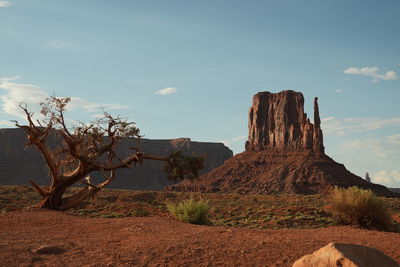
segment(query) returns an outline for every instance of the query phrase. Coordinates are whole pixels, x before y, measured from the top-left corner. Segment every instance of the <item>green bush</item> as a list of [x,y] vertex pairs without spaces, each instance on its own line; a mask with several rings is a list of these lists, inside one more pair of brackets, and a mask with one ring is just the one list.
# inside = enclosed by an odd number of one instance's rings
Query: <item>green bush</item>
[[131,209],[130,216],[133,217],[144,217],[149,215],[150,213],[148,211],[140,209],[133,209],[132,211]]
[[361,227],[369,229],[386,230],[392,230],[392,222],[390,214],[384,204],[384,201],[376,196],[371,190],[366,190],[356,187],[351,187],[346,189],[340,188],[335,188],[330,200],[330,207],[333,213],[337,218],[339,223],[349,225]]
[[167,203],[167,208],[170,213],[176,218],[181,221],[194,224],[206,225],[210,223],[208,219],[208,212],[210,208],[208,200],[201,200],[203,199],[195,200],[192,196],[188,199],[178,203]]

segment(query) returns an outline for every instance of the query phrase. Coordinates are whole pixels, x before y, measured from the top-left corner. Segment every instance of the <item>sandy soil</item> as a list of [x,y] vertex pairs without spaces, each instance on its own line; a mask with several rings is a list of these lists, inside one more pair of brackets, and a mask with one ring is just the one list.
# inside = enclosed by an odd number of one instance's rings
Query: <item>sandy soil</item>
[[[379,249],[400,263],[400,234],[364,230],[348,227],[333,227],[317,229],[258,230],[254,229],[201,226],[186,224],[167,217],[117,218],[108,219],[102,218],[84,218],[53,211],[34,210],[10,212],[0,215],[0,266],[290,266],[297,259],[304,255],[308,254],[332,241],[365,245]],[[31,252],[43,245],[56,246],[55,254],[42,254]]]

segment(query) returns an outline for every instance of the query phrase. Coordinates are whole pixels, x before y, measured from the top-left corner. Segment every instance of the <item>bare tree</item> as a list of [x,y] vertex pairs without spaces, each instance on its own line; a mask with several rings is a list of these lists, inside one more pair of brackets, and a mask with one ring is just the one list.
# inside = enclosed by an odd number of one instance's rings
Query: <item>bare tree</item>
[[[64,210],[75,206],[103,189],[115,179],[117,170],[123,168],[129,168],[143,163],[143,160],[157,160],[166,162],[163,170],[167,172],[168,178],[176,180],[196,177],[199,169],[203,168],[203,158],[186,156],[179,152],[172,153],[169,157],[158,157],[146,154],[140,149],[140,133],[134,122],[129,122],[119,117],[114,117],[106,112],[96,121],[85,124],[81,123],[78,127],[69,128],[65,120],[64,113],[71,98],[57,98],[53,96],[40,103],[43,120],[34,120],[34,114],[28,111],[27,104],[21,103],[20,107],[24,112],[28,121],[28,125],[20,125],[16,120],[14,125],[25,130],[28,137],[28,146],[34,146],[41,152],[49,169],[49,175],[52,181],[48,187],[40,187],[34,181],[30,181],[33,186],[43,198],[37,206],[50,209]],[[129,143],[132,153],[122,158],[115,151],[122,143]],[[94,171],[100,171],[104,177],[104,181],[96,184],[91,181],[89,174]],[[85,184],[79,191],[68,197],[64,197],[66,190],[76,184]],[[49,136],[55,136],[61,138],[61,144],[53,149],[47,141]]]

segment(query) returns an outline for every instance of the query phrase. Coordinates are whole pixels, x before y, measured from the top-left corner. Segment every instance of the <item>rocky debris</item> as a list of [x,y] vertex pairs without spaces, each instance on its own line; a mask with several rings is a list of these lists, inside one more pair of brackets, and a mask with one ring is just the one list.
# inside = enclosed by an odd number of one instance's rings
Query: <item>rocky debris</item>
[[268,92],[259,92],[253,98],[252,106],[249,111],[248,120],[249,133],[246,145],[246,151],[259,151],[268,149],[301,151],[308,150],[323,153],[324,151],[322,131],[320,125],[321,123],[319,115],[318,98],[314,98],[314,124],[311,123],[304,111],[304,98],[302,93],[289,90],[275,94]]
[[[21,129],[0,129],[0,184],[5,185],[23,185],[29,184],[29,180],[33,180],[40,185],[48,185],[49,182],[47,165],[45,163],[42,156],[36,148],[25,148],[27,141],[26,133]],[[234,154],[232,151],[221,143],[194,142],[187,138],[177,138],[179,139],[161,140],[142,139],[141,146],[146,153],[161,157],[167,156],[172,152],[176,150],[182,150],[183,153],[188,154],[194,153],[205,158],[205,167],[199,174],[203,174],[221,165]],[[117,173],[117,178],[110,184],[109,188],[147,190],[161,190],[166,186],[175,183],[168,180],[162,170],[163,163],[156,161],[145,161],[142,167],[139,165],[135,168],[120,170]],[[127,154],[131,151],[127,145],[122,147],[118,150],[118,154],[122,156]],[[56,138],[49,139],[49,143],[53,148],[59,144]],[[92,175],[93,180],[102,179],[100,174],[95,173]]]
[[43,245],[35,249],[32,249],[31,252],[37,254],[61,254],[66,252],[66,250],[60,247],[56,246],[47,245]]
[[320,193],[325,194],[331,191],[335,186],[344,187],[356,186],[374,191],[379,196],[399,196],[382,185],[370,183],[348,171],[344,165],[336,162],[324,153],[323,136],[319,114],[318,99],[314,99],[314,124],[309,121],[304,111],[304,99],[302,93],[293,91],[283,91],[279,93],[262,92],[255,94],[249,113],[249,135],[246,144],[246,151],[236,155],[217,168],[193,181],[183,181],[178,184],[167,187],[167,189],[177,191],[194,191],[249,194],[293,193],[312,194]]
[[311,254],[302,257],[293,264],[293,267],[308,267],[313,266],[336,267],[375,267],[377,266],[394,267],[400,266],[390,257],[376,249],[360,245],[336,243],[329,243],[328,245],[318,250]]

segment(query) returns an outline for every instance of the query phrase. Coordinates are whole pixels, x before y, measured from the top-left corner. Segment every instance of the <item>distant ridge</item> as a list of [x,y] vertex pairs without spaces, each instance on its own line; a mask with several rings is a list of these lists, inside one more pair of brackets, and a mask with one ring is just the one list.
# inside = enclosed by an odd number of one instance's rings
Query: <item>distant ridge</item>
[[[23,129],[15,128],[9,129],[0,129],[0,185],[28,185],[30,180],[34,180],[40,185],[48,185],[50,180],[47,176],[48,170],[42,156],[36,148],[24,148],[27,142],[27,138]],[[141,143],[143,151],[150,154],[158,156],[168,156],[172,151],[179,150],[187,154],[194,152],[201,156],[205,156],[205,168],[200,172],[203,174],[210,170],[219,166],[226,160],[233,156],[233,152],[221,143],[194,142],[187,138],[178,138],[176,139],[160,140],[142,139]],[[110,184],[109,188],[122,189],[149,190],[163,190],[165,186],[175,183],[168,180],[162,170],[163,162],[149,161],[145,161],[143,166],[138,166],[134,168],[119,170],[117,173],[117,178]],[[123,146],[118,152],[121,156],[128,154],[130,150],[127,146]],[[49,140],[49,144],[54,147],[59,143],[54,138]],[[102,176],[94,174],[93,178]]]

